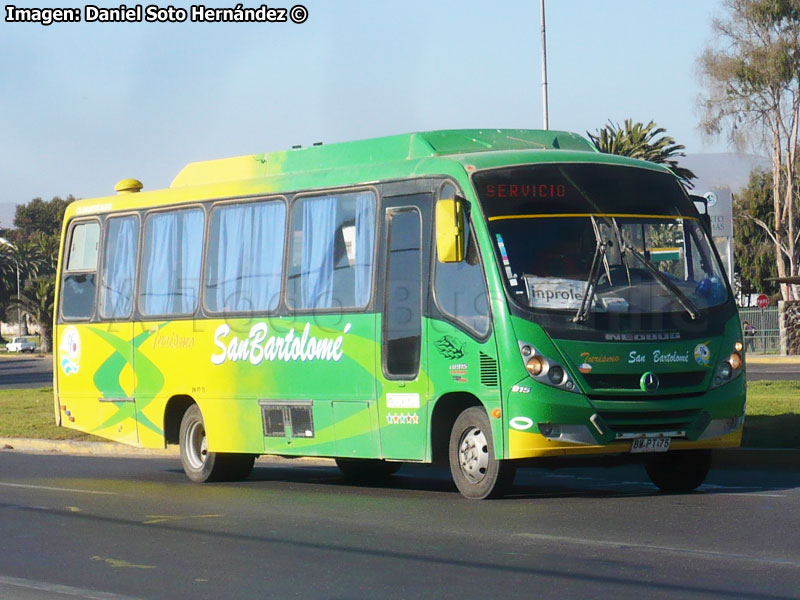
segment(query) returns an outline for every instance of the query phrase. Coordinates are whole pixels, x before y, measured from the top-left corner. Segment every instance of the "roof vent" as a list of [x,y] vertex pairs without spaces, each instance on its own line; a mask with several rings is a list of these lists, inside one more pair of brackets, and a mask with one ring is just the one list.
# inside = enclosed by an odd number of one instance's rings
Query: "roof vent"
[[139,192],[143,187],[143,183],[136,179],[123,179],[117,183],[114,189],[119,195],[130,193],[135,193]]

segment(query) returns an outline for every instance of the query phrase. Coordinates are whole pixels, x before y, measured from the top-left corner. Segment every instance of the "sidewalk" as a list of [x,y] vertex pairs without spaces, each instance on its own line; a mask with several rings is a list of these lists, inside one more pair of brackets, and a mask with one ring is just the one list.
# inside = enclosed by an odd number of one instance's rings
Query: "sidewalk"
[[746,353],[746,363],[757,364],[795,364],[800,366],[800,356],[787,356],[772,354],[768,354]]

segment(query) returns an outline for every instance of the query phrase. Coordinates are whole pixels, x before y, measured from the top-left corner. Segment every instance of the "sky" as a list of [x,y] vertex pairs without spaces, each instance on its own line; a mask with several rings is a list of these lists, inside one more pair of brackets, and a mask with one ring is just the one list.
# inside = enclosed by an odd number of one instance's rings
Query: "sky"
[[[19,204],[35,198],[110,196],[119,179],[140,178],[147,190],[165,187],[188,162],[285,149],[297,144],[329,143],[416,131],[452,128],[543,128],[539,0],[404,0],[302,0],[309,16],[304,23],[102,23],[6,23],[7,9],[0,20],[0,202]],[[712,18],[724,15],[721,0],[546,0],[546,20],[550,127],[585,134],[628,118],[644,122],[654,120],[691,153],[729,151],[724,140],[706,141],[699,131],[697,58],[712,39]],[[65,1],[54,3],[14,3],[24,8],[73,7],[83,10],[87,3]],[[233,8],[237,4],[229,0],[207,0],[206,8]],[[278,0],[269,7],[292,8],[293,0]],[[101,7],[119,7],[120,3],[93,0]]]

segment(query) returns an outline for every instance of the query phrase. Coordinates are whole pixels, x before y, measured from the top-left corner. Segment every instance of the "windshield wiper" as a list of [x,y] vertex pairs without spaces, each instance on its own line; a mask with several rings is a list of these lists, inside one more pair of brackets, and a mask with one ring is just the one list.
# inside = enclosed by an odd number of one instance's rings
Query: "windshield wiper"
[[643,264],[656,278],[658,282],[675,296],[678,301],[694,321],[699,317],[699,312],[697,308],[687,296],[671,281],[660,271],[653,266],[644,256],[635,249],[629,246],[622,247],[622,254],[629,252]]
[[577,312],[572,321],[576,323],[581,323],[587,319],[596,291],[597,283],[600,275],[601,267],[605,258],[608,243],[598,238],[593,259],[591,265],[588,280],[584,292],[581,304]]

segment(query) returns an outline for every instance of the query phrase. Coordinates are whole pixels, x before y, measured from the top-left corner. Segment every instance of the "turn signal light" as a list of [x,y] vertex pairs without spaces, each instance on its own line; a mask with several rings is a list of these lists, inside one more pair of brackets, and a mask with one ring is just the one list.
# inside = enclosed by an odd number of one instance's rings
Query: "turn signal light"
[[743,345],[741,341],[737,341],[735,344],[735,348],[736,352],[742,352],[743,348]]
[[543,372],[545,365],[544,359],[537,355],[532,357],[527,361],[526,366],[527,371],[533,376],[538,376]]
[[729,358],[728,361],[734,371],[739,369],[742,365],[742,361],[741,356],[737,353],[732,353]]

